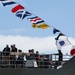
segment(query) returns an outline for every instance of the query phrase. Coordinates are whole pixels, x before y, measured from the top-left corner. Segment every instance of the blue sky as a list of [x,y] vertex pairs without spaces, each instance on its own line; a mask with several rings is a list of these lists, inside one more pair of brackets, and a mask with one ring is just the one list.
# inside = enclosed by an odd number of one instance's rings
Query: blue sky
[[[4,37],[8,37],[7,40],[8,38],[8,41],[6,41],[6,39],[4,44],[0,43],[3,45],[0,46],[1,50],[5,44],[8,43],[9,45],[13,43],[16,43],[18,47],[22,48],[20,47],[22,46],[19,46],[19,44],[15,42],[11,42],[12,39],[11,38],[9,42],[9,40],[9,36],[13,37],[14,40],[14,37],[18,36],[23,38],[23,37],[34,38],[32,39],[36,38],[40,38],[38,39],[42,40],[42,38],[48,38],[53,37],[53,42],[56,35],[53,34],[53,27],[56,27],[58,29],[64,34],[69,37],[70,37],[75,40],[74,38],[75,38],[74,32],[75,28],[75,0],[13,0],[16,2],[20,4],[25,7],[26,10],[38,16],[44,20],[47,24],[51,26],[52,27],[43,30],[41,29],[35,29],[30,25],[33,24],[26,19],[28,18],[26,18],[22,20],[20,18],[16,17],[14,13],[11,12],[11,9],[16,5],[12,5],[8,6],[10,5],[4,7],[0,1],[0,5],[0,30],[1,40],[3,40],[3,42],[5,38],[3,39],[1,38]],[[47,52],[50,52],[50,47],[47,49],[49,49]],[[56,49],[55,47],[51,49],[51,50],[54,49],[52,50]],[[49,39],[48,39],[50,43],[51,38],[50,41]],[[73,44],[75,44],[74,41]],[[33,47],[34,46],[30,47],[33,48]],[[35,48],[35,49],[39,50],[36,48]],[[46,51],[44,49],[45,53]],[[36,42],[35,44],[37,45]],[[24,43],[22,44],[24,45]],[[23,48],[24,49],[26,47]],[[28,49],[27,47],[26,49]],[[15,40],[16,42],[16,39]]]

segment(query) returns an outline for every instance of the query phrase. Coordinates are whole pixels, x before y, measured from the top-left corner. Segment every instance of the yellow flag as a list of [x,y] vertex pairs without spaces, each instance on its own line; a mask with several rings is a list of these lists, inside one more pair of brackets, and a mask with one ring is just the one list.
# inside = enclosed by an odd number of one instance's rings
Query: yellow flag
[[32,24],[33,29],[34,28],[38,28],[38,25],[36,24]]
[[45,28],[49,28],[50,26],[44,23],[43,23],[39,25],[38,28],[45,29]]

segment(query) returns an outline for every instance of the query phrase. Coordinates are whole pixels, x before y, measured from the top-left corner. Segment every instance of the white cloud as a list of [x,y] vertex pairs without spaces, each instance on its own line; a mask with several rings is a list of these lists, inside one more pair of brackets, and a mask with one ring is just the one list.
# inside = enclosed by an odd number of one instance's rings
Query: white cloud
[[[22,49],[24,53],[25,52],[26,52],[30,49],[34,49],[36,52],[37,50],[41,53],[56,53],[57,51],[56,45],[55,44],[55,40],[53,36],[45,37],[33,37],[21,36],[17,36],[19,35],[15,36],[10,35],[8,36],[0,35],[0,50],[2,51],[6,44],[10,45],[9,46],[13,44],[16,44],[16,46],[18,49]],[[67,46],[63,48],[62,47],[62,52],[65,53],[69,53],[71,48],[71,46]],[[69,40],[74,46],[75,44],[75,38],[69,38]]]

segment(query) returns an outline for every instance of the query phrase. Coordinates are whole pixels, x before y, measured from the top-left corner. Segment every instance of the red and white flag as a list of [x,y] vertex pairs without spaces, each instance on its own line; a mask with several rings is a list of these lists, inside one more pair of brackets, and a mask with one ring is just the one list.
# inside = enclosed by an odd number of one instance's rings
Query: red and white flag
[[10,10],[14,13],[21,9],[24,9],[24,7],[19,4],[20,5],[18,5],[11,9],[13,10]]

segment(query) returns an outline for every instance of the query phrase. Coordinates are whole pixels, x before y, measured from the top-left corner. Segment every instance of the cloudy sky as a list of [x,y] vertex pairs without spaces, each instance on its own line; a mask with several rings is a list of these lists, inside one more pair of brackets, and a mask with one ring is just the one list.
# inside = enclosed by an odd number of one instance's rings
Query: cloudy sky
[[[35,29],[31,26],[32,22],[31,24],[27,19],[28,18],[26,18],[22,20],[20,18],[16,17],[14,13],[11,12],[11,9],[16,5],[12,5],[8,6],[10,5],[4,7],[0,1],[0,18],[1,16],[0,21],[0,50],[2,51],[6,44],[9,44],[9,46],[12,44],[16,44],[16,46],[18,49],[22,49],[25,53],[26,52],[30,49],[35,49],[35,51],[37,50],[41,53],[55,53],[57,52],[57,48],[55,44],[55,37],[58,35],[54,35],[53,32],[53,27],[57,28],[58,29],[64,34],[67,36],[68,36],[68,38],[72,45],[75,45],[75,37],[74,33],[75,27],[75,0],[13,0],[16,2],[20,4],[25,7],[25,9],[31,13],[32,13],[38,16],[44,20],[44,21],[51,27],[43,30],[41,29]],[[71,45],[70,45],[68,46],[67,46],[63,48],[62,47],[62,52],[65,53],[69,53],[71,49]]]

